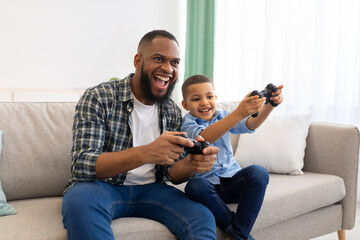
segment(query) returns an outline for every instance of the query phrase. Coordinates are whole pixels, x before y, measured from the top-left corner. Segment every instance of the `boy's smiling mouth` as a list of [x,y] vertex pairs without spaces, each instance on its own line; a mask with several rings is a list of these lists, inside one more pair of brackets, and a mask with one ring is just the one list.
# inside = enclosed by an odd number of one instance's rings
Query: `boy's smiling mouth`
[[210,106],[209,108],[201,109],[200,108],[199,112],[206,113],[210,111],[211,111],[212,108]]

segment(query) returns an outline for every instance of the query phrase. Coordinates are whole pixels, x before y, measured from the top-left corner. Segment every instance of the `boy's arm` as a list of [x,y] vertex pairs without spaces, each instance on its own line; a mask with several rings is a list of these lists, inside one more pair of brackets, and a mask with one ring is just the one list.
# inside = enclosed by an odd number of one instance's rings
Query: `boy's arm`
[[[248,128],[249,129],[254,130],[260,126],[267,118],[270,114],[274,108],[271,104],[267,104],[263,106],[263,108],[259,111],[259,115],[255,118],[252,118],[252,117],[247,120],[246,125]],[[274,103],[278,104],[278,105],[282,103],[283,99],[282,92],[283,85],[281,85],[277,88],[280,89],[272,94],[277,96],[275,96],[270,98],[270,100],[274,101]]]
[[222,119],[212,124],[202,131],[200,134],[206,141],[212,143],[220,138],[242,120],[251,115],[259,111],[264,104],[265,98],[260,99],[257,95],[249,97],[250,92],[240,103],[236,109],[228,115]]

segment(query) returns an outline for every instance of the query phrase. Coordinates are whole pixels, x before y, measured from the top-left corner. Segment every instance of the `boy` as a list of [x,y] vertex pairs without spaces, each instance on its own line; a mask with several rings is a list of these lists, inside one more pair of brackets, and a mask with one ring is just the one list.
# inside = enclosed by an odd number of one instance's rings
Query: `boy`
[[[186,185],[185,192],[188,197],[205,205],[213,212],[218,226],[225,231],[234,239],[253,239],[250,233],[261,207],[269,177],[267,171],[261,166],[253,165],[243,169],[238,165],[234,159],[230,141],[229,132],[237,134],[246,133],[251,133],[264,122],[274,108],[269,104],[264,105],[266,98],[260,98],[256,95],[250,97],[251,92],[243,99],[235,110],[231,113],[226,111],[216,109],[216,101],[217,97],[214,92],[214,86],[211,80],[205,76],[199,75],[194,75],[186,80],[182,87],[183,100],[181,105],[190,112],[185,115],[183,124],[181,130],[187,133],[190,138],[194,138],[199,134],[207,141],[220,149],[219,153],[212,169],[205,173],[198,173],[191,178]],[[273,97],[269,98],[275,103],[280,104],[283,98],[281,93],[283,86],[279,86],[277,91],[273,93]],[[235,214],[227,207],[226,203],[239,203]],[[249,117],[259,111],[259,116],[255,118]]]

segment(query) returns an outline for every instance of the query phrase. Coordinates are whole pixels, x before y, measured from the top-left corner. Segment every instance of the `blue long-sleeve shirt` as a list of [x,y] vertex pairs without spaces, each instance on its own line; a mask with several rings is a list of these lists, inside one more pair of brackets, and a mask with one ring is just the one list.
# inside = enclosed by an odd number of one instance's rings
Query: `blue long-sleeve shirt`
[[[249,133],[253,133],[254,131],[247,128],[246,124],[247,118],[246,118],[241,121],[228,132],[220,138],[211,145],[219,148],[219,153],[217,154],[217,158],[212,169],[208,172],[201,174],[196,172],[196,175],[200,175],[207,178],[211,183],[216,184],[220,183],[219,177],[231,177],[241,169],[241,168],[235,160],[233,156],[233,153],[230,140],[230,133],[235,134]],[[217,110],[211,120],[212,121],[206,121],[202,119],[197,118],[188,113],[184,117],[182,126],[181,131],[187,132],[189,138],[194,138],[197,136],[206,128],[210,125],[222,119],[227,116],[231,112],[222,110]]]

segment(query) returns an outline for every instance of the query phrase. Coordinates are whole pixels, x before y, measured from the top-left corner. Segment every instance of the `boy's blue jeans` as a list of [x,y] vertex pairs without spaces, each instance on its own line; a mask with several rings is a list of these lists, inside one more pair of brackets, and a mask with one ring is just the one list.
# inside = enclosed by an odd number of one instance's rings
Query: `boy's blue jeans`
[[114,235],[110,226],[113,219],[124,217],[139,217],[151,219],[159,222],[166,226],[174,235],[180,239],[189,240],[196,239],[203,240],[216,239],[216,226],[214,217],[208,208],[197,202],[190,200],[184,193],[177,189],[166,184],[154,183],[144,185],[128,186],[117,186],[99,181],[93,182],[84,182],[76,184],[68,190],[63,199],[62,213],[64,226],[68,233],[68,239],[78,240],[83,239],[89,240],[94,239],[102,239],[100,240],[114,239]]
[[[185,188],[185,192],[190,198],[203,204],[211,210],[215,217],[217,225],[235,239],[247,240],[253,226],[260,210],[264,197],[269,178],[268,172],[263,167],[254,165],[242,169],[231,178],[220,178],[220,185],[212,185],[206,178],[200,176],[191,178]],[[225,203],[238,203],[236,213],[232,212]]]

